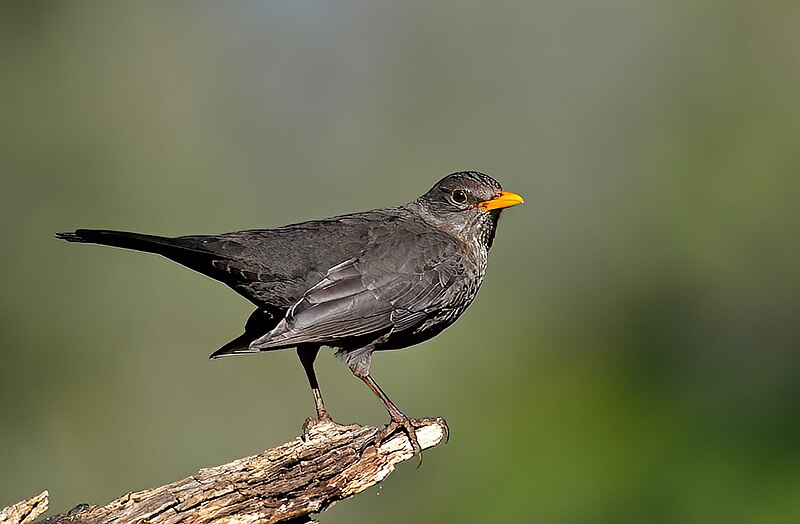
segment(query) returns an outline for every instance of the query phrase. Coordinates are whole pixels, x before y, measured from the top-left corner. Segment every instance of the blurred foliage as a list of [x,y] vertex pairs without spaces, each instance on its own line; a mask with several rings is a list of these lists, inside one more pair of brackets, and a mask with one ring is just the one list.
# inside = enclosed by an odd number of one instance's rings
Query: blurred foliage
[[[800,214],[797,209],[800,184],[800,5],[796,2],[547,2],[3,2],[0,6],[0,217],[3,234],[0,289],[0,506],[49,489],[54,512],[178,479],[194,472],[292,439],[314,406],[293,352],[211,362],[205,356],[238,333],[251,307],[226,288],[154,256],[55,242],[53,232],[81,227],[129,229],[164,234],[208,233],[271,226],[413,200],[444,174],[463,169],[484,170],[526,197],[526,204],[504,214],[484,288],[472,308],[445,334],[413,350],[377,355],[373,370],[391,397],[412,416],[445,416],[451,424],[451,444],[429,452],[420,471],[404,466],[380,488],[330,510],[322,522],[444,522],[800,522]],[[340,422],[383,423],[386,417],[378,401],[326,352],[317,365],[329,408]]]

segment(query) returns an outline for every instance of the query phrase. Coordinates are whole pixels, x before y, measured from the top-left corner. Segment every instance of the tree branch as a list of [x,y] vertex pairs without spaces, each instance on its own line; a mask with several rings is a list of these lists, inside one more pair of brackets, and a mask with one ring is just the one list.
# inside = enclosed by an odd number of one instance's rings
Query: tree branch
[[48,509],[48,499],[49,495],[48,491],[44,491],[39,495],[30,499],[22,501],[18,503],[0,510],[0,524],[27,524],[31,522]]
[[[359,493],[383,480],[393,471],[397,463],[413,457],[413,449],[405,432],[396,432],[376,447],[372,444],[384,429],[354,425],[343,426],[332,422],[315,420],[307,423],[302,436],[281,446],[219,466],[201,470],[196,474],[171,484],[125,495],[104,506],[79,505],[68,513],[47,518],[41,524],[83,523],[87,524],[143,522],[155,524],[184,522],[201,523],[243,523],[312,522],[310,514],[323,511],[338,501]],[[417,420],[417,438],[422,449],[433,447],[447,437],[447,426],[442,418]],[[28,520],[2,520],[8,508],[0,512],[0,524],[15,524],[30,521],[47,508],[46,492],[30,501],[23,501],[12,508],[41,499],[33,505],[43,509]]]

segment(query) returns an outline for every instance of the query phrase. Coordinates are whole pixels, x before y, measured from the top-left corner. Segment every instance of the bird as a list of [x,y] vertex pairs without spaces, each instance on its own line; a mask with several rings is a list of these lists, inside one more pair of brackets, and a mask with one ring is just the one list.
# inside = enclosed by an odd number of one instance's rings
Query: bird
[[391,418],[378,440],[401,430],[407,434],[415,452],[421,452],[415,433],[417,425],[394,404],[369,372],[374,351],[401,349],[427,341],[452,324],[472,302],[483,281],[500,214],[506,208],[523,203],[521,195],[507,191],[491,176],[475,171],[462,171],[445,176],[423,195],[407,204],[266,229],[253,229],[222,234],[169,237],[122,231],[83,229],[55,234],[57,238],[70,242],[96,244],[157,254],[223,283],[257,306],[245,323],[244,332],[214,352],[210,359],[294,348],[305,371],[313,396],[317,420],[330,420],[314,369],[315,360],[322,346],[336,349],[355,377],[364,382],[383,403]]

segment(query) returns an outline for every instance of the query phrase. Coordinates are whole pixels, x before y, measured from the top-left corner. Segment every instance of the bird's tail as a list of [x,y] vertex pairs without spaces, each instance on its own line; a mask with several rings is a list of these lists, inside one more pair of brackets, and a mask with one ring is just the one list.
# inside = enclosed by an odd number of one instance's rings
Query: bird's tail
[[201,247],[196,240],[185,237],[174,238],[130,232],[105,230],[79,229],[72,232],[56,233],[56,238],[71,242],[97,244],[159,254],[175,261],[202,272],[212,254]]
[[161,254],[163,251],[169,249],[171,239],[164,237],[128,232],[105,230],[79,229],[73,232],[56,233],[55,237],[69,242],[98,244]]

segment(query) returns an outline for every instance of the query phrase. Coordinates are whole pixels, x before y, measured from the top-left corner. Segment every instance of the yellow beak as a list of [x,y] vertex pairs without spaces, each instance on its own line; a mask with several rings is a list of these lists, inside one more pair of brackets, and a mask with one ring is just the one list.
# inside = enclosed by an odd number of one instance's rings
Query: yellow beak
[[506,191],[500,191],[491,199],[479,203],[478,206],[482,211],[490,211],[496,209],[501,209],[517,205],[523,203],[524,199],[519,195],[515,193]]

